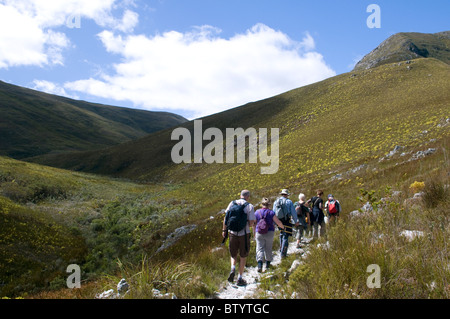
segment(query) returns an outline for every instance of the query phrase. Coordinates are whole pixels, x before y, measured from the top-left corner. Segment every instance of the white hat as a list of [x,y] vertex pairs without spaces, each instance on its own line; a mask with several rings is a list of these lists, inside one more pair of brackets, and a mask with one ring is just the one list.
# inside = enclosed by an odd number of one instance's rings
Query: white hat
[[283,189],[280,194],[283,195],[290,195],[289,191],[287,189]]

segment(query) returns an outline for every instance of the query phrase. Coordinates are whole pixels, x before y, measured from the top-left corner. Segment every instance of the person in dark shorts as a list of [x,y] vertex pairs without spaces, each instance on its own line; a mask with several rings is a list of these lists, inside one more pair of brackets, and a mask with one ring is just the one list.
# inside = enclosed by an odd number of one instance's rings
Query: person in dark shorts
[[245,286],[246,282],[242,276],[245,268],[246,258],[248,257],[250,248],[250,227],[253,227],[256,219],[253,205],[248,202],[250,195],[250,191],[244,189],[241,193],[240,199],[230,202],[226,210],[227,213],[235,203],[239,205],[245,206],[244,211],[247,215],[247,222],[244,228],[239,231],[228,230],[226,223],[226,216],[223,223],[223,237],[229,236],[229,250],[231,258],[231,270],[227,280],[230,282],[234,282],[238,253],[240,258],[239,263],[239,273],[237,283],[238,286]]

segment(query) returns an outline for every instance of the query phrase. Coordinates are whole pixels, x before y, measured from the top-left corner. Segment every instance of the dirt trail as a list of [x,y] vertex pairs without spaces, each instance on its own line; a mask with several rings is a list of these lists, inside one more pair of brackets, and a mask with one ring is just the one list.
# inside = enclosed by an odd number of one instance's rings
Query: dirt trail
[[[246,267],[244,272],[243,277],[247,282],[247,286],[240,287],[233,283],[233,284],[226,281],[223,286],[216,295],[216,298],[221,299],[253,299],[257,290],[261,280],[259,279],[263,276],[268,276],[266,275],[272,271],[260,273],[257,271],[257,267]],[[302,239],[303,248],[296,248],[296,240],[291,238],[288,250],[288,255],[297,253],[301,253],[301,249],[306,253],[308,249],[308,244],[313,239],[307,237]],[[273,260],[270,264],[275,267],[281,263],[281,255],[278,250],[273,252]],[[265,271],[265,264],[262,270]],[[236,276],[237,279],[237,273]]]

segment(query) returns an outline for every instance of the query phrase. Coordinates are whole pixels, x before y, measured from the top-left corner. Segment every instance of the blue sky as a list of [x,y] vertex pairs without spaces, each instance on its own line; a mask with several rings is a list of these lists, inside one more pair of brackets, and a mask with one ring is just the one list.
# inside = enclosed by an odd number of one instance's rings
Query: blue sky
[[[0,80],[14,84],[87,101],[150,110],[175,112],[191,119],[218,112],[253,101],[268,97],[339,74],[351,71],[355,63],[389,36],[398,32],[415,32],[432,33],[449,30],[450,0],[427,1],[327,0],[306,1],[298,0],[226,0],[150,0],[71,0],[57,1],[35,0],[0,0]],[[366,21],[371,14],[366,8],[371,4],[377,4],[380,8],[381,28],[369,28]]]

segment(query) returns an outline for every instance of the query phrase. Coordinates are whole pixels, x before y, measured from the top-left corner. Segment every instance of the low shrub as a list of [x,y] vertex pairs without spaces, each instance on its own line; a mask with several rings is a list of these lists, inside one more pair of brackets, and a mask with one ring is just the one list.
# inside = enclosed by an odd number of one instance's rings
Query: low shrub
[[444,183],[443,179],[439,177],[429,177],[427,180],[423,189],[423,193],[422,198],[423,202],[426,207],[435,208],[439,205],[446,202],[450,201],[450,192],[449,185]]

